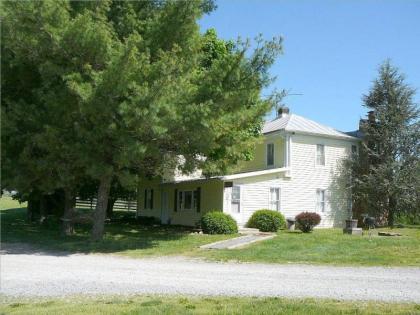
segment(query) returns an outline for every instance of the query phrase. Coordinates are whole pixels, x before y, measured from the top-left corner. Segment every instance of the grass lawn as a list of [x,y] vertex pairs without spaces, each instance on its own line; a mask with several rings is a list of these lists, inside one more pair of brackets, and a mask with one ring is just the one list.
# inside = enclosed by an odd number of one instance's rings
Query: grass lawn
[[[35,249],[46,250],[55,250],[84,253],[112,253],[136,257],[141,257],[155,255],[181,255],[198,251],[198,246],[231,237],[223,235],[192,235],[190,230],[179,227],[157,227],[140,225],[133,220],[128,220],[106,224],[106,233],[102,242],[89,242],[90,226],[76,226],[76,235],[64,238],[60,236],[60,223],[56,220],[41,226],[37,223],[26,223],[26,205],[17,202],[8,197],[2,197],[0,201],[1,227],[1,240],[5,243],[23,243],[32,245]],[[128,212],[116,212],[116,216],[120,217]]]
[[309,234],[297,232],[280,231],[276,238],[252,245],[242,249],[226,250],[198,250],[200,245],[228,238],[233,236],[201,235],[191,235],[188,229],[173,227],[153,227],[143,226],[131,221],[124,221],[106,224],[106,234],[103,241],[95,243],[89,241],[89,227],[78,225],[75,236],[64,238],[60,237],[58,222],[52,222],[50,226],[42,227],[36,223],[28,224],[25,220],[25,205],[21,205],[7,197],[2,197],[0,203],[2,225],[1,236],[3,242],[18,243],[26,243],[41,249],[62,250],[73,252],[115,253],[132,257],[141,257],[155,255],[184,255],[195,256],[224,261],[228,260],[252,262],[285,263],[300,263],[365,266],[420,266],[420,227],[416,227],[392,230],[404,235],[400,237],[379,237],[375,231],[373,237],[344,235],[340,229],[321,229]]
[[42,299],[37,301],[25,300],[3,302],[0,306],[0,313],[11,314],[59,314],[63,315],[68,314],[159,314],[285,314],[325,315],[332,314],[375,314],[379,315],[394,314],[420,314],[420,305],[408,304],[391,304],[368,302],[346,302],[331,300],[299,299],[263,298],[196,297],[140,296],[127,297],[78,298]]
[[242,249],[210,251],[201,251],[201,255],[207,258],[219,260],[230,260],[278,263],[300,263],[346,265],[381,266],[420,266],[420,227],[393,229],[392,232],[402,233],[402,237],[388,237],[378,236],[376,230],[370,239],[368,235],[360,236],[354,236],[343,234],[341,229],[319,229],[309,234],[297,232],[279,231],[277,237]]

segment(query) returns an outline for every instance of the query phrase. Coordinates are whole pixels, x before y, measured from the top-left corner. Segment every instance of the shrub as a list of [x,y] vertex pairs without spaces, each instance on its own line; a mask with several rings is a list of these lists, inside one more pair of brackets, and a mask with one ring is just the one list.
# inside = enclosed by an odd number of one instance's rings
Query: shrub
[[397,222],[403,225],[420,225],[420,214],[416,213],[400,213],[402,214],[398,214],[396,220]]
[[209,234],[233,234],[238,232],[237,222],[229,215],[217,210],[213,211],[209,212],[204,215],[201,220],[201,226],[204,233]]
[[255,212],[253,214],[247,223],[247,227],[256,228],[263,232],[277,232],[279,228],[284,228],[285,224],[285,219],[283,215],[276,211],[263,209]]
[[297,224],[298,227],[302,232],[307,233],[311,232],[315,226],[319,224],[321,220],[321,218],[319,214],[312,212],[302,212],[295,217]]

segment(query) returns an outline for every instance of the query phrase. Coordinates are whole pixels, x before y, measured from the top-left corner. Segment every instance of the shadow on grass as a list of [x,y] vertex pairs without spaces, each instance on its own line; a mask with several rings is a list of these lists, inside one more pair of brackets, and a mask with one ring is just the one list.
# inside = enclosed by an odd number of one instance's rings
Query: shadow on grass
[[38,222],[30,223],[26,222],[26,208],[14,208],[1,211],[1,225],[2,253],[19,254],[44,254],[62,256],[77,253],[108,253],[119,252],[128,250],[151,249],[160,246],[161,243],[170,243],[187,238],[192,230],[184,227],[162,226],[147,226],[137,223],[133,214],[129,218],[126,213],[116,212],[116,219],[106,224],[105,229],[106,232],[102,241],[96,242],[90,241],[90,225],[75,225],[75,235],[64,237],[60,236],[60,223],[58,218],[49,218],[45,224],[41,226]]

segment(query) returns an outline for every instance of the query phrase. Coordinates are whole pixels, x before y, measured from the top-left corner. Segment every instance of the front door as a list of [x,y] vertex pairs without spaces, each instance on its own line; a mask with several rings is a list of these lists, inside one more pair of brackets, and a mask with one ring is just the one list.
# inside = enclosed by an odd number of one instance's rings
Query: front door
[[243,207],[241,200],[241,187],[239,186],[235,186],[231,187],[225,187],[224,196],[225,194],[224,207],[226,213],[231,215],[234,218],[238,225],[243,225],[242,219],[242,215]]
[[168,192],[166,191],[162,191],[161,194],[161,223],[164,224],[168,224],[169,222],[169,207],[168,196]]

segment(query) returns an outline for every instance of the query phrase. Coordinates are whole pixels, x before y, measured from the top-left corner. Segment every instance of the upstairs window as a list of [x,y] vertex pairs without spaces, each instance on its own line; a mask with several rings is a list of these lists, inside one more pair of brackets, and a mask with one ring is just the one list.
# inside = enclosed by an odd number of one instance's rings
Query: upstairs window
[[325,212],[325,190],[321,189],[317,189],[316,194],[317,200],[316,207],[316,211],[319,212]]
[[322,144],[317,144],[316,151],[316,165],[320,166],[324,166],[325,164],[325,146]]
[[274,166],[274,143],[268,143],[267,146],[266,154],[266,158],[267,166]]
[[231,206],[232,212],[239,213],[240,213],[240,205],[241,193],[240,186],[233,186],[232,189]]
[[280,188],[270,188],[270,197],[269,206],[270,210],[280,211]]

